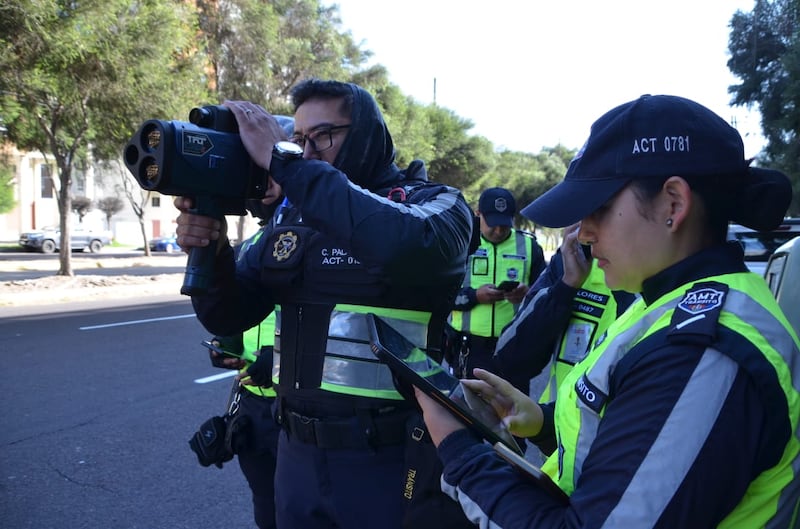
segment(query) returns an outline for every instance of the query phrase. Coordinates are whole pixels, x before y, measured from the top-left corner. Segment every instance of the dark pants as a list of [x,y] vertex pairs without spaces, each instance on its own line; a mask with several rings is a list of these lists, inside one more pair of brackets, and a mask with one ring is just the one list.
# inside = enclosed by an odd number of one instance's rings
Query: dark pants
[[279,454],[276,475],[276,518],[280,529],[330,529],[334,528],[383,529],[400,529],[403,512],[402,501],[404,449],[402,444],[378,447],[374,449],[354,448],[327,449],[299,441],[281,433],[279,443]]
[[[431,442],[428,450],[415,446],[410,452],[411,428],[423,419],[415,412],[405,409],[386,413],[367,412],[352,417],[311,419],[283,409],[284,431],[280,434],[276,478],[276,519],[280,529],[424,529],[430,527],[448,529],[474,527],[466,518],[458,505],[440,490],[441,463]],[[406,495],[409,490],[408,463],[415,468],[416,481],[412,482],[418,502],[409,502]],[[363,424],[370,421],[375,434],[367,441]],[[412,515],[421,511],[431,513],[424,519],[429,525],[422,524]],[[413,461],[407,459],[411,453]]]
[[275,477],[278,439],[280,431],[280,427],[273,418],[272,408],[275,399],[257,396],[244,389],[240,403],[240,413],[247,415],[251,418],[252,426],[248,440],[248,445],[246,449],[238,454],[238,462],[252,492],[252,498],[255,522],[259,529],[273,529],[277,527],[275,521]]

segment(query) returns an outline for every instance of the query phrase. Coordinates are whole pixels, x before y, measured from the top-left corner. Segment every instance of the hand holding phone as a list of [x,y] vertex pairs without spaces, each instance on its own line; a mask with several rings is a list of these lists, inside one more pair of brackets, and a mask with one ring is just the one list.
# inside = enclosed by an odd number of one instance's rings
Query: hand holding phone
[[496,288],[504,292],[510,292],[514,290],[519,285],[519,281],[511,281],[507,280],[500,283]]
[[216,353],[227,358],[241,359],[241,356],[229,351],[223,349],[211,341],[207,340],[203,340],[200,344]]

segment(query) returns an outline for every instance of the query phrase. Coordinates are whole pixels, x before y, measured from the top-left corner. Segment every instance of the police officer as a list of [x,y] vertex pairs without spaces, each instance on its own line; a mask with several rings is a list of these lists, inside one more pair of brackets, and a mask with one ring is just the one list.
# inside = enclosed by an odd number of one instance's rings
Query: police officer
[[[271,360],[273,352],[276,312],[272,312],[262,322],[238,335],[230,336],[215,336],[211,341],[232,356],[223,355],[209,349],[212,365],[228,369],[239,369],[240,395],[238,414],[247,417],[247,426],[242,435],[247,437],[236,444],[242,447],[236,454],[239,466],[251,490],[254,520],[259,529],[272,529],[276,527],[274,498],[275,490],[274,478],[277,458],[277,449],[280,427],[274,419],[273,408],[276,395],[269,372],[261,376],[255,370],[269,365],[263,361],[256,367],[255,362],[261,357]],[[256,235],[244,243],[239,255],[259,239],[263,231],[259,231]],[[253,376],[248,372],[251,367],[254,371]]]
[[[371,352],[364,314],[372,312],[384,317],[410,339],[439,357],[446,315],[462,279],[472,227],[472,214],[458,189],[428,182],[424,165],[418,160],[402,171],[395,165],[393,142],[373,97],[354,84],[310,79],[291,90],[295,113],[294,143],[281,142],[285,137],[271,115],[250,102],[226,102],[236,117],[243,142],[254,162],[267,170],[287,198],[260,240],[235,264],[223,221],[190,213],[191,199],[177,197],[179,243],[185,248],[215,245],[218,254],[208,295],[191,298],[199,319],[210,332],[229,335],[258,323],[279,303],[274,358],[277,418],[281,424],[276,475],[276,518],[279,527],[327,528],[331,527],[398,528],[409,514],[404,493],[408,477],[404,470],[407,423],[419,416],[413,403],[405,401],[394,387],[390,371]],[[468,524],[457,505],[444,496],[464,524]],[[438,461],[431,445],[432,464]],[[432,520],[446,525],[448,519]]]
[[[459,377],[471,377],[472,369],[479,367],[495,371],[496,367],[492,359],[497,341],[504,327],[511,322],[529,287],[545,266],[543,251],[532,234],[513,228],[513,221],[516,210],[516,202],[511,192],[505,188],[495,187],[482,191],[476,213],[480,224],[480,244],[476,251],[468,258],[463,285],[454,303],[454,309],[449,317],[448,340],[448,360]],[[512,376],[515,385],[526,393],[530,377]]]
[[[608,327],[637,297],[633,294],[619,290],[613,291],[606,285],[603,272],[592,258],[589,247],[580,244],[577,238],[580,225],[576,224],[565,229],[562,245],[529,290],[520,309],[498,339],[494,357],[499,375],[509,379],[511,374],[530,378],[530,397],[542,403],[549,403],[555,399],[557,388],[574,365],[585,357],[593,341],[604,333]],[[542,440],[535,446],[543,453],[538,456],[539,463],[556,448]],[[538,457],[529,452],[525,455],[530,459]]]
[[592,258],[588,246],[580,245],[577,239],[579,224],[566,228],[562,245],[529,290],[512,323],[505,328],[495,348],[495,357],[499,370],[498,374],[507,378],[510,373],[520,373],[531,378],[531,396],[547,403],[555,398],[556,389],[568,371],[579,361],[583,359],[593,341],[605,332],[608,327],[630,304],[637,296],[623,291],[612,291],[606,286],[603,272]]
[[564,180],[524,209],[523,214],[543,225],[557,227],[580,221],[579,242],[589,244],[610,288],[641,293],[641,298],[631,305],[594,344],[590,353],[565,376],[553,407],[538,405],[500,378],[482,370],[476,373],[482,380],[464,381],[498,408],[516,435],[547,435],[557,441],[557,449],[542,467],[571,499],[568,508],[509,472],[498,472],[498,458],[433,401],[418,394],[432,436],[445,463],[444,481],[478,522],[503,526],[524,523],[537,527],[796,527],[800,505],[800,393],[800,343],[762,277],[747,271],[739,243],[726,243],[727,224],[731,220],[760,231],[779,225],[791,199],[791,184],[783,173],[749,166],[739,133],[709,109],[682,97],[647,95],[612,109],[593,124],[588,142],[571,163]]

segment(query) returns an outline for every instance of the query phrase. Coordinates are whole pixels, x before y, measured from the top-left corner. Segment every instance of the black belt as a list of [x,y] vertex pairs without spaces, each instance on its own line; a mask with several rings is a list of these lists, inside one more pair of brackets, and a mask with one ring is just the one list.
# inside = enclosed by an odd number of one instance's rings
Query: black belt
[[320,448],[336,449],[345,448],[364,448],[400,444],[405,440],[406,423],[410,415],[408,411],[397,412],[384,415],[378,415],[373,412],[367,411],[351,417],[330,419],[305,416],[290,410],[285,410],[281,415],[281,425],[286,429],[289,436],[304,443],[312,444]]

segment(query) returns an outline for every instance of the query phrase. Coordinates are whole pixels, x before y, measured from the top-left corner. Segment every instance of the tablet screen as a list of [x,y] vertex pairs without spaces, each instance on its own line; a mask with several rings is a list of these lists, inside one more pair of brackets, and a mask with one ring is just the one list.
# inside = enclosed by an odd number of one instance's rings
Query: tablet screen
[[[441,365],[426,354],[423,350],[412,343],[382,319],[370,314],[373,337],[373,350],[377,356],[387,364],[401,383],[415,386],[442,404],[460,420],[492,444],[501,442],[520,455],[522,452],[519,446],[500,419],[492,406],[464,385]],[[410,390],[406,389],[399,392],[408,395]]]

